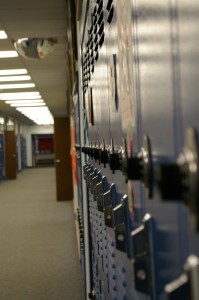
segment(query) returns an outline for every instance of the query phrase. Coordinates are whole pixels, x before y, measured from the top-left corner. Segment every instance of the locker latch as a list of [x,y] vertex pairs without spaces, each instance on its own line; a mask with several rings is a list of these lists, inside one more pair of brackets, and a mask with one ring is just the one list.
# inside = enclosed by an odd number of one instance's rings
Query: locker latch
[[199,139],[198,134],[196,130],[192,128],[188,128],[186,134],[186,138],[185,145],[182,151],[178,157],[176,162],[172,164],[161,165],[158,169],[157,176],[158,185],[158,189],[163,200],[175,200],[184,202],[189,208],[191,213],[191,218],[192,224],[195,230],[199,231],[199,171]]
[[189,256],[186,262],[184,267],[185,271],[186,272],[177,279],[170,283],[165,286],[165,295],[166,293],[165,299],[168,300],[174,300],[178,299],[183,300],[198,300],[199,298],[199,258],[193,255]]
[[90,187],[90,176],[92,172],[93,174],[93,167],[92,166],[88,166],[90,167],[86,169],[86,184],[89,189]]
[[111,184],[110,189],[105,193],[104,194],[104,214],[105,224],[107,227],[114,228],[114,222],[113,211],[113,207],[115,207],[116,203],[116,189],[115,184]]
[[97,169],[95,169],[95,173],[92,179],[92,191],[94,200],[95,202],[96,187],[98,183],[100,175],[99,176],[99,171],[97,174]]
[[96,299],[96,293],[94,289],[92,289],[92,291],[88,293],[88,298],[94,300]]
[[100,182],[97,184],[96,189],[96,196],[97,194],[96,198],[98,211],[99,211],[103,212],[104,210],[104,193],[106,192],[107,186],[107,181],[105,176],[103,176]]
[[98,141],[97,143],[96,141],[93,147],[93,156],[95,160],[95,161],[99,160],[99,156],[100,148]]
[[92,168],[92,171],[89,176],[89,183],[91,194],[93,194],[94,187],[93,183],[94,185],[97,179],[98,182],[98,178],[96,178],[97,176],[97,169],[96,168]]
[[86,174],[87,170],[91,167],[90,166],[89,164],[85,164],[83,167],[83,177],[85,181],[86,179],[86,178],[87,172]]
[[82,153],[86,154],[87,156],[88,152],[88,145],[87,147],[86,145],[82,147]]
[[127,145],[126,139],[123,139],[123,145],[118,152],[119,156],[120,168],[122,172],[125,176],[126,180],[138,180],[142,181],[145,187],[148,191],[148,197],[152,199],[153,185],[153,169],[152,160],[151,145],[150,140],[148,136],[144,136],[143,145],[143,146],[135,157],[130,157],[128,156]]
[[113,210],[114,216],[114,225],[116,245],[116,248],[121,251],[127,253],[127,245],[130,232],[129,227],[128,220],[129,222],[129,214],[128,199],[127,195],[124,195],[120,204],[116,206]]
[[155,281],[154,258],[154,245],[153,222],[152,218],[150,214],[146,214],[143,220],[143,224],[131,233],[133,245],[133,263],[134,267],[135,285],[135,289],[151,297],[151,299],[155,299]]
[[111,145],[109,146],[108,153],[108,157],[110,169],[111,169],[114,174],[115,170],[120,170],[120,166],[119,153],[117,152],[115,152],[113,139],[111,139]]
[[103,166],[106,167],[106,165],[108,162],[108,152],[105,146],[105,141],[103,138],[102,143],[100,147],[99,156],[99,162],[105,165]]
[[93,158],[94,156],[94,145],[91,141],[91,143],[89,147],[89,154],[88,152],[89,157]]

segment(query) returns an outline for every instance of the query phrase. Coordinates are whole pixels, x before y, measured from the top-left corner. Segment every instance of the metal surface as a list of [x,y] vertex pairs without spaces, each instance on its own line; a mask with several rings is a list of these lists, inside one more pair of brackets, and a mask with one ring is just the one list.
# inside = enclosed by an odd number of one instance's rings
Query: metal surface
[[[191,226],[191,218],[198,220],[198,108],[198,52],[196,44],[198,37],[197,31],[199,7],[196,1],[191,2],[172,0],[167,2],[140,0],[97,0],[90,1],[85,19],[85,33],[82,42],[83,95],[88,118],[89,89],[92,88],[93,113],[94,122],[84,128],[88,133],[88,140],[83,143],[85,156],[89,163],[87,178],[88,198],[89,213],[90,239],[91,287],[95,292],[96,299],[137,299],[141,300],[156,299],[163,299],[165,286],[182,275],[187,258],[192,254],[199,256],[199,234]],[[159,189],[158,169],[162,166],[172,166],[167,173],[170,184],[165,187],[165,194],[170,195],[175,190],[176,196],[163,201]],[[182,204],[179,200],[181,182],[186,188]],[[137,258],[136,252],[143,244],[146,253]],[[140,230],[142,237],[136,237],[133,244],[131,232],[136,233]],[[94,176],[91,186],[89,178],[95,169],[95,174],[100,173],[100,177]],[[176,183],[175,169],[183,177]],[[147,225],[147,220],[143,218],[150,215],[153,225]],[[198,286],[189,299],[194,299],[198,292]],[[124,205],[124,197],[128,197],[128,206]],[[131,168],[135,170],[133,175],[129,176]],[[189,211],[184,203],[189,204]],[[188,129],[187,138],[185,133]]]

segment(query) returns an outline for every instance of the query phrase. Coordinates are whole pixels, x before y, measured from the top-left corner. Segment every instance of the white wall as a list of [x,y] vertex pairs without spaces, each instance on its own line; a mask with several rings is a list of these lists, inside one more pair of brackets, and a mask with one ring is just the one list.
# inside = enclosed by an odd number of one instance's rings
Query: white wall
[[32,167],[32,140],[31,135],[34,134],[53,134],[54,132],[54,126],[52,125],[45,126],[39,125],[34,125],[30,126],[26,125],[23,125],[23,134],[26,138],[27,148],[27,167]]

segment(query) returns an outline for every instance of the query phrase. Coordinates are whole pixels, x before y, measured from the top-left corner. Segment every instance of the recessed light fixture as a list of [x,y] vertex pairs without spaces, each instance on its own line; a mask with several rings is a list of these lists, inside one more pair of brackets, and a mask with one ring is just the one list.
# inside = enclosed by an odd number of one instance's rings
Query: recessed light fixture
[[0,76],[0,82],[13,81],[24,81],[31,80],[31,77],[28,75],[25,75],[21,76]]
[[11,89],[26,88],[31,88],[35,87],[35,84],[33,83],[26,83],[24,84],[0,84],[0,89]]
[[0,58],[5,58],[18,57],[18,53],[15,51],[0,51]]
[[0,30],[0,39],[7,39],[8,38],[6,33],[4,32],[6,31]]
[[28,73],[26,69],[9,69],[5,70],[0,70],[0,76],[13,75],[17,75],[26,74]]

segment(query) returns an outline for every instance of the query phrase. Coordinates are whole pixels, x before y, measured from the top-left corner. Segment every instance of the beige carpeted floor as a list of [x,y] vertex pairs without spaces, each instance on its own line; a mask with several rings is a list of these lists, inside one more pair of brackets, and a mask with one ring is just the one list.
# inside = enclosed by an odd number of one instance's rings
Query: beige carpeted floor
[[19,174],[17,180],[6,181],[0,184],[0,300],[83,300],[83,284],[81,267],[78,259],[77,250],[74,217],[72,201],[66,202],[57,202],[55,194],[55,172],[54,168],[39,168],[25,170]]

